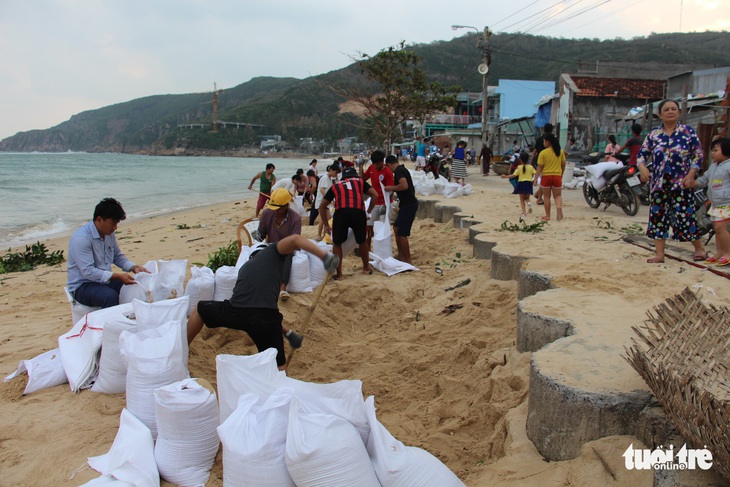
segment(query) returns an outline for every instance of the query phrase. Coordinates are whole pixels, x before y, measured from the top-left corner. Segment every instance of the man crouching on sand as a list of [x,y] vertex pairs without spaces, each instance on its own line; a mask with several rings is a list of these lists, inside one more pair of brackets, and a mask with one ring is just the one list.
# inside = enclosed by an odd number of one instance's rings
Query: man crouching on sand
[[246,263],[240,268],[230,301],[200,301],[188,320],[188,343],[190,344],[204,325],[210,328],[221,327],[245,331],[255,343],[259,352],[275,347],[278,353],[276,359],[280,370],[286,370],[286,360],[283,343],[282,328],[283,317],[278,309],[279,294],[286,257],[297,250],[304,250],[318,256],[322,261],[327,272],[335,273],[339,264],[339,258],[331,253],[327,252],[313,242],[300,235],[292,235],[272,244],[264,244],[254,249]]

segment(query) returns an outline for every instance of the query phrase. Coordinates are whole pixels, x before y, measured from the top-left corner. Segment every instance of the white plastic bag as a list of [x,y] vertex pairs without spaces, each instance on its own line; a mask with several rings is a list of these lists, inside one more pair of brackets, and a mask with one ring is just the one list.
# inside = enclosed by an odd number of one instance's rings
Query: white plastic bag
[[147,330],[171,321],[178,321],[181,330],[180,335],[181,346],[180,352],[186,366],[188,361],[189,346],[187,340],[187,312],[189,301],[189,296],[183,296],[179,298],[164,300],[151,303],[146,303],[135,300],[132,304],[138,327],[138,331]]
[[208,480],[219,446],[218,429],[219,411],[215,393],[211,385],[202,379],[186,379],[154,390],[155,402],[155,412],[158,435],[154,451],[158,469],[162,478],[172,483],[185,487],[203,486]]
[[356,428],[346,420],[330,414],[316,413],[306,413],[300,406],[300,399],[295,395],[291,401],[287,434],[285,459],[287,470],[298,487],[339,487],[344,486],[381,487],[364,444]]
[[141,272],[135,275],[136,284],[126,284],[121,287],[119,300],[120,304],[130,303],[135,299],[149,303],[154,302],[153,290],[157,285],[160,275],[157,273],[149,273]]
[[186,316],[190,316],[200,300],[212,300],[214,295],[215,281],[215,277],[213,271],[207,267],[203,267],[191,266],[191,277],[186,286],[185,291],[185,295],[189,297],[189,303]]
[[256,394],[262,402],[276,389],[277,379],[280,373],[276,361],[277,350],[272,347],[262,352],[249,356],[242,356],[223,354],[216,356],[217,381],[220,409],[220,423],[222,424],[236,408],[240,395],[247,393]]
[[106,322],[102,335],[102,344],[98,376],[91,389],[94,392],[113,394],[124,393],[126,389],[126,381],[127,365],[121,354],[120,349],[119,337],[122,331],[127,331],[132,333],[136,333],[138,323],[122,313],[117,316],[112,317]]
[[[321,284],[325,277],[327,272],[324,267],[322,260],[317,256],[311,253],[307,252],[306,253],[309,263],[309,267],[310,287],[315,288]],[[331,253],[332,246],[320,241],[317,245],[324,250]]]
[[294,293],[304,293],[312,291],[309,269],[309,260],[305,252],[297,251],[292,255],[292,266],[289,281],[287,285],[287,291]]
[[88,464],[100,473],[128,483],[137,487],[160,487],[159,476],[154,457],[154,448],[153,439],[149,429],[137,418],[125,408],[121,413],[119,429],[112,446],[107,454],[88,458]]
[[68,382],[63,366],[60,355],[59,348],[45,352],[29,360],[21,360],[16,371],[6,377],[3,382],[7,382],[27,372],[28,376],[28,381],[22,395],[26,395],[39,390],[56,386]]
[[180,335],[181,328],[179,321],[171,321],[155,328],[145,330],[139,329],[136,335],[124,330],[120,335],[121,352],[126,359],[128,364],[126,388],[126,408],[148,427],[152,433],[154,439],[158,436],[155,418],[155,404],[154,389],[186,379],[189,375],[182,358]]
[[223,473],[224,487],[294,487],[295,485],[286,467],[285,457],[286,439],[292,390],[288,389],[275,392],[261,405],[257,394],[245,394],[240,397],[235,411],[217,428],[223,447]]
[[420,448],[406,446],[392,436],[382,424],[377,420],[374,403],[374,396],[369,396],[365,403],[370,429],[370,434],[367,444],[367,450],[379,481],[385,487],[410,487],[416,485],[420,487],[463,487],[464,485],[453,472],[438,459],[428,452]]
[[372,253],[370,255],[370,264],[377,270],[384,273],[389,276],[402,272],[420,270],[412,265],[398,260],[394,257],[390,257],[383,259]]
[[372,253],[383,259],[390,257],[392,257],[392,231],[390,225],[387,221],[384,223],[377,220],[374,224],[373,233],[374,233],[372,242],[373,246],[373,250]]
[[222,266],[215,271],[215,282],[214,295],[213,299],[216,301],[223,301],[231,298],[238,275],[238,268],[231,266]]
[[159,270],[156,285],[152,290],[153,298],[155,302],[169,299],[175,299],[184,296],[184,281],[187,268],[187,260],[157,260]]

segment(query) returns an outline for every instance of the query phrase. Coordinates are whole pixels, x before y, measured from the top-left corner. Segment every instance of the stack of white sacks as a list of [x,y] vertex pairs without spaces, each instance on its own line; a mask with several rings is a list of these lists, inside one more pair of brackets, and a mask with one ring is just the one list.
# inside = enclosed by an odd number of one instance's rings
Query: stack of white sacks
[[409,171],[411,175],[416,193],[426,196],[429,196],[434,194],[443,195],[449,198],[454,198],[466,195],[472,194],[473,189],[470,183],[463,186],[459,184],[450,182],[441,176],[435,179],[432,172],[425,173],[422,171]]
[[[6,381],[26,371],[30,377],[24,394],[68,382],[71,390],[77,393],[84,389],[111,394],[126,393],[126,407],[122,412],[117,436],[108,454],[88,458],[89,465],[102,475],[84,485],[92,486],[111,485],[159,486],[160,478],[182,486],[202,486],[207,482],[219,447],[223,443],[224,486],[339,486],[343,485],[426,486],[464,485],[444,464],[423,449],[403,446],[376,420],[374,398],[363,401],[360,381],[342,381],[331,384],[314,384],[291,379],[277,369],[274,348],[252,356],[219,355],[216,360],[219,398],[206,380],[189,378],[186,324],[189,312],[199,300],[212,298],[218,281],[209,268],[195,268],[183,294],[184,261],[156,261],[144,265],[153,272],[142,289],[127,289],[125,300],[131,293],[144,298],[87,314],[58,340],[59,348],[23,362]],[[325,274],[320,258],[302,251],[295,259],[290,285],[309,290],[323,281]],[[238,265],[244,263],[251,249],[245,248]]]

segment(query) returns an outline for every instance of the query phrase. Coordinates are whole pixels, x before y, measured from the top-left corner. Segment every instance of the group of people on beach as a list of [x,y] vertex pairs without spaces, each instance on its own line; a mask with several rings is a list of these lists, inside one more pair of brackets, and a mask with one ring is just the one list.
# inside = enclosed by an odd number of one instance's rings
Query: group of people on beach
[[[274,165],[270,163],[250,181],[249,190],[259,180],[259,196],[256,207],[260,235],[265,242],[254,247],[247,262],[240,268],[232,296],[228,301],[200,301],[188,320],[188,342],[192,342],[203,326],[232,328],[247,331],[260,351],[273,347],[277,349],[277,363],[282,370],[286,365],[283,342],[285,336],[293,348],[301,347],[302,337],[285,326],[277,304],[288,299],[286,288],[291,267],[291,255],[297,250],[304,250],[320,258],[325,269],[337,280],[342,279],[342,246],[351,230],[359,247],[363,273],[372,274],[368,260],[373,234],[373,225],[382,215],[388,223],[392,216],[386,214],[386,202],[396,194],[400,204],[393,225],[399,260],[412,263],[408,239],[419,204],[410,173],[395,156],[377,150],[372,152],[369,167],[343,160],[333,161],[322,176],[318,175],[316,159],[312,161],[304,179],[302,170],[292,177],[290,183],[277,187]],[[610,152],[613,157],[626,148],[630,149],[630,163],[638,166],[641,179],[650,184],[650,205],[647,235],[655,241],[655,254],[647,263],[664,263],[666,242],[671,228],[675,240],[692,242],[694,249],[693,260],[721,267],[730,263],[730,138],[719,138],[711,142],[711,164],[698,178],[702,165],[702,148],[694,129],[679,122],[680,107],[674,100],[664,100],[657,106],[662,125],[649,132],[639,148],[641,126],[631,127],[636,140]],[[127,259],[120,249],[115,237],[116,226],[127,217],[121,204],[113,198],[105,198],[96,206],[91,220],[76,231],[69,241],[67,287],[74,300],[86,306],[104,308],[118,305],[121,286],[136,283],[134,275],[150,270]],[[562,221],[562,175],[565,169],[566,154],[552,131],[552,125],[547,124],[532,153],[520,151],[519,165],[505,178],[516,179],[515,192],[520,196],[521,218],[532,211],[530,200],[534,187],[540,185],[534,195],[545,208],[544,222],[551,218],[551,199],[555,203],[557,219]],[[705,250],[698,233],[694,201],[694,188],[707,188],[717,250],[711,257]],[[331,233],[332,253],[301,235],[301,216],[289,206],[294,196],[308,194],[311,226],[319,215],[321,222],[320,236]],[[454,154],[461,157],[464,145],[458,144]],[[124,272],[112,272],[112,265],[119,267]]]

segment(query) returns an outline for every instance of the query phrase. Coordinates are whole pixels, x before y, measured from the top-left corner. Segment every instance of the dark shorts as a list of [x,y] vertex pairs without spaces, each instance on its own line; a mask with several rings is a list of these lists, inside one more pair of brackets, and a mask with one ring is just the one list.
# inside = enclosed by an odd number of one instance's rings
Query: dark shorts
[[409,237],[413,223],[415,219],[419,205],[416,203],[405,207],[401,207],[399,210],[393,226],[397,230],[396,235],[398,237]]
[[277,352],[277,365],[281,366],[286,363],[281,325],[283,317],[277,309],[263,308],[233,308],[229,300],[223,301],[200,301],[197,306],[197,310],[206,326],[210,328],[216,328],[221,327],[244,331],[249,335],[256,345],[259,352],[262,352],[269,348],[275,348]]
[[332,230],[332,238],[333,244],[340,245],[347,240],[348,233],[348,229],[352,228],[357,243],[362,245],[366,240],[366,236],[367,216],[364,210],[351,208],[341,208],[334,211]]
[[517,194],[523,194],[532,195],[533,193],[533,185],[532,181],[525,181],[521,182],[518,182],[517,185],[516,190]]

